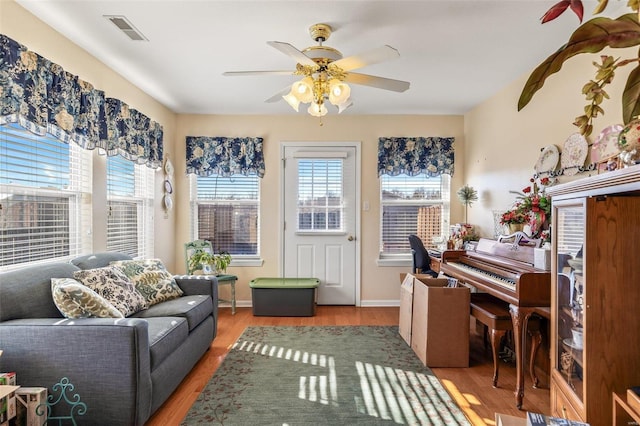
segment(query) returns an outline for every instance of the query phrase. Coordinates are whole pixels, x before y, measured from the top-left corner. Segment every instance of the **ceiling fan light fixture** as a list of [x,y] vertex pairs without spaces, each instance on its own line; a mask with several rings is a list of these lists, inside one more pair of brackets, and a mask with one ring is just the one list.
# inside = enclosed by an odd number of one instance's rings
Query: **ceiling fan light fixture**
[[291,90],[291,94],[297,98],[300,102],[305,103],[310,103],[313,99],[313,89],[314,83],[312,77],[306,77],[301,80],[293,83]]
[[329,100],[332,104],[337,106],[343,103],[349,99],[350,95],[350,87],[338,79],[333,79],[329,81],[329,95],[328,93]]
[[295,94],[292,89],[288,94],[282,96],[283,99],[297,112],[299,111],[299,107],[300,101]]
[[321,117],[327,114],[328,111],[324,103],[319,104],[314,102],[312,102],[307,111],[309,114],[315,117]]
[[339,115],[341,113],[348,108],[353,105],[353,102],[350,98],[338,105],[338,111]]

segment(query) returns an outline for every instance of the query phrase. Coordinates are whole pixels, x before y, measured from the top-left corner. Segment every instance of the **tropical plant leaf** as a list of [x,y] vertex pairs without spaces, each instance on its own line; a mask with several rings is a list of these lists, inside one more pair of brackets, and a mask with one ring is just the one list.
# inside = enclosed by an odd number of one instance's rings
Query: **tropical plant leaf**
[[608,4],[608,0],[599,0],[599,2],[594,11],[593,12],[594,15],[597,14],[601,13],[606,8]]
[[555,19],[567,10],[571,3],[571,0],[562,0],[554,5],[545,13],[541,19],[541,23],[543,24],[550,21]]
[[622,98],[622,112],[624,124],[628,124],[632,119],[640,114],[640,65],[630,72],[626,83]]
[[570,5],[571,10],[577,15],[580,21],[581,23],[583,19],[583,5],[581,0],[571,0]]
[[637,13],[629,13],[621,16],[614,20],[604,17],[594,18],[586,22],[576,29],[567,43],[550,56],[534,70],[525,84],[518,102],[518,110],[524,108],[530,101],[535,93],[543,86],[546,79],[551,75],[559,71],[565,61],[574,56],[583,53],[596,53],[608,46],[614,48],[625,48],[640,45],[640,26]]

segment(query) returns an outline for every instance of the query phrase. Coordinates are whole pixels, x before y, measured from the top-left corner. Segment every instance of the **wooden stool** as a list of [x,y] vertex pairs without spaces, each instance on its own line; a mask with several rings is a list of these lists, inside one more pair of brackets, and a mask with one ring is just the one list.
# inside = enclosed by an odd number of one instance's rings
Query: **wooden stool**
[[471,293],[470,304],[470,311],[472,316],[490,329],[490,337],[494,364],[493,387],[497,387],[499,364],[499,360],[498,355],[501,338],[506,334],[506,331],[513,330],[513,326],[508,303],[494,297],[485,293]]

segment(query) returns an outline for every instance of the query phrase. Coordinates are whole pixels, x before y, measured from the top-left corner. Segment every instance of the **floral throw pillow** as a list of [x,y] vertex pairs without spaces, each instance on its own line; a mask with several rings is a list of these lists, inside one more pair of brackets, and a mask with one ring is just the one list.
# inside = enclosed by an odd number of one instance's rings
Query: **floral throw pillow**
[[123,318],[123,314],[105,299],[94,291],[72,278],[51,278],[51,289],[54,303],[63,316],[67,318],[87,318],[91,317],[110,318]]
[[119,269],[133,282],[138,292],[142,294],[149,306],[153,305],[182,296],[183,292],[177,284],[174,278],[166,269],[161,260],[157,259],[148,259],[144,260],[136,260],[114,261],[109,264]]
[[104,267],[95,269],[83,270],[74,272],[74,278],[100,295],[113,305],[126,317],[149,307],[142,295],[136,290],[134,285],[125,274],[118,269],[113,267]]

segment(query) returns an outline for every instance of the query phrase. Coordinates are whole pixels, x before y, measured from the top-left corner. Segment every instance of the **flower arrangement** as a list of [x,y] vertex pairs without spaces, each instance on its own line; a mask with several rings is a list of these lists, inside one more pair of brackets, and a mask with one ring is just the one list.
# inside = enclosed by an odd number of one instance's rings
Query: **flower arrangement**
[[[551,202],[550,198],[545,192],[546,187],[552,183],[548,176],[537,180],[533,178],[530,179],[531,184],[523,189],[522,192],[513,192],[518,195],[518,199],[512,208],[502,214],[500,224],[529,224],[532,236],[536,236],[548,228],[548,224],[551,218]],[[548,231],[545,236],[548,236]]]

